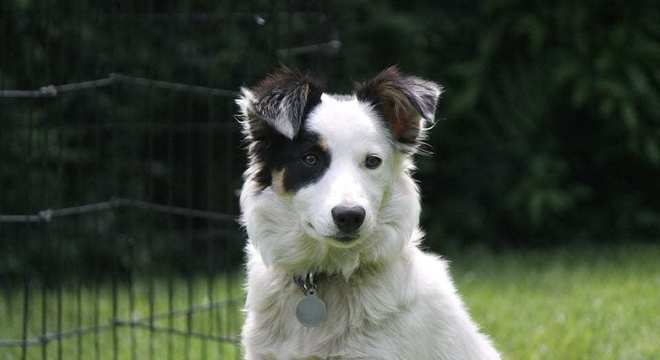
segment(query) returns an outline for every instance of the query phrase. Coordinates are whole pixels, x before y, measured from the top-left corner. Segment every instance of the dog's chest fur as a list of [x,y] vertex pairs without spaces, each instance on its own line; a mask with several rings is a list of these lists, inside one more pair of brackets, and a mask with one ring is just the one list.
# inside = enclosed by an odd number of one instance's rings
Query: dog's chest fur
[[340,277],[329,278],[320,284],[319,294],[328,306],[328,319],[318,328],[304,328],[296,319],[295,306],[302,297],[302,292],[287,275],[257,266],[251,266],[247,305],[248,316],[244,330],[248,358],[261,359],[484,359],[498,359],[487,340],[478,330],[464,310],[449,277],[444,261],[424,253],[412,246],[404,250],[401,257],[384,268],[362,269],[355,273],[348,282]]
[[[400,285],[419,281],[407,256],[386,267],[377,266],[358,270],[348,281],[339,274],[325,278],[319,284],[318,295],[326,303],[328,314],[326,321],[318,328],[306,328],[297,321],[294,309],[304,294],[287,274],[262,268],[250,268],[251,286],[255,291],[248,290],[249,325],[256,327],[248,331],[258,335],[251,339],[252,348],[262,348],[265,355],[279,359],[310,358],[358,358],[372,356],[389,348],[403,348],[398,340],[418,332],[403,323],[421,309],[416,286],[404,287]],[[395,335],[402,331],[413,333]],[[392,349],[386,353],[392,354]]]

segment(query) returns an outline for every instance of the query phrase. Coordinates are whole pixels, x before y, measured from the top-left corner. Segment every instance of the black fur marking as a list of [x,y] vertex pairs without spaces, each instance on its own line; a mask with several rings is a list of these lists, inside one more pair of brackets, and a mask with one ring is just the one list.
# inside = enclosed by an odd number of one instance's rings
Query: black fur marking
[[[313,183],[317,181],[321,178],[328,168],[331,160],[330,155],[321,145],[321,139],[319,135],[315,133],[307,131],[303,129],[294,140],[290,140],[283,136],[277,135],[272,138],[270,146],[263,155],[264,161],[264,166],[272,172],[284,171],[282,183],[285,192],[294,192],[305,186]],[[305,155],[310,153],[316,155],[318,160],[314,166],[310,166],[303,161]]]
[[[311,181],[315,173],[320,170],[304,171],[298,168],[292,161],[294,154],[302,156],[299,151],[315,141],[318,143],[318,135],[312,135],[304,130],[304,122],[308,115],[321,102],[322,88],[320,83],[308,76],[297,71],[282,67],[279,71],[262,80],[257,86],[250,90],[252,94],[244,114],[246,140],[249,144],[248,151],[250,162],[246,175],[256,181],[261,190],[273,184],[272,172],[284,170],[283,185],[287,191],[292,191]],[[330,156],[326,156],[328,163]]]

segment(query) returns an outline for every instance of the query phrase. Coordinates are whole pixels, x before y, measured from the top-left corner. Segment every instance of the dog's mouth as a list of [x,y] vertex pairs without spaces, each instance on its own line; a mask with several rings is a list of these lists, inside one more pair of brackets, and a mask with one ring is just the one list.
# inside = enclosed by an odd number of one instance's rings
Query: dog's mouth
[[355,240],[359,238],[360,237],[356,234],[339,234],[337,235],[330,238],[343,242],[350,242]]
[[306,226],[313,232],[323,238],[329,240],[333,243],[343,246],[350,245],[360,237],[359,233],[355,233],[349,234],[340,232],[332,235],[327,235],[319,233],[310,222],[306,222]]

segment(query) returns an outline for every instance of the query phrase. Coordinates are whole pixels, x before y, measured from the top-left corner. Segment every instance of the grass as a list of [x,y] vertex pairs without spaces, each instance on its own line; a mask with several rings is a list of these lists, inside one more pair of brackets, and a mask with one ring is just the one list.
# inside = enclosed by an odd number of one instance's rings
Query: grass
[[[38,339],[45,334],[49,339],[45,346],[37,345],[27,347],[26,359],[44,359],[51,358],[76,359],[240,359],[239,347],[231,341],[237,340],[242,320],[241,305],[243,297],[239,275],[211,277],[201,276],[184,278],[180,277],[135,279],[134,284],[104,282],[95,285],[85,284],[70,284],[61,290],[45,289],[37,284],[30,290],[28,305],[28,322],[23,322],[24,298],[25,293],[22,288],[0,298],[0,343],[5,339],[21,339],[23,335],[23,324],[26,323],[27,338]],[[0,347],[0,360],[22,359],[24,354],[20,346],[10,347]],[[83,334],[74,333],[59,340],[54,334],[75,328],[90,328]],[[113,319],[119,319],[117,326],[113,326]],[[153,321],[148,320],[153,313]],[[217,341],[225,338],[230,341]]]
[[[637,245],[627,247],[605,248],[566,248],[558,250],[493,253],[484,250],[447,256],[452,262],[452,272],[460,292],[475,319],[491,337],[506,359],[660,359],[660,245]],[[120,283],[116,288],[117,307],[112,306],[112,287],[110,283],[66,287],[59,293],[37,287],[31,290],[27,331],[30,338],[58,330],[58,312],[61,319],[59,327],[63,329],[110,322],[114,313],[122,320],[137,319],[148,315],[188,308],[190,304],[205,304],[241,296],[239,276],[208,278],[200,276],[189,282],[182,278],[153,280],[137,279],[132,287]],[[191,358],[232,359],[240,356],[235,345],[196,337],[180,336],[186,332],[222,336],[236,336],[240,328],[240,304],[235,304],[157,319],[153,323],[155,328],[174,328],[182,334],[154,332],[142,327],[118,326],[115,334],[110,330],[49,341],[47,346],[32,346],[26,354],[28,359],[56,358],[60,350],[65,359],[171,359]],[[0,296],[0,339],[20,339],[22,334],[22,292],[13,291]],[[0,347],[0,360],[21,358],[21,348]],[[154,300],[153,307],[148,306],[150,295]],[[42,316],[46,312],[45,324]]]
[[455,257],[452,270],[459,290],[474,317],[491,337],[506,359],[660,359],[660,245],[607,248],[573,248],[544,252],[507,253],[496,255],[480,252]]

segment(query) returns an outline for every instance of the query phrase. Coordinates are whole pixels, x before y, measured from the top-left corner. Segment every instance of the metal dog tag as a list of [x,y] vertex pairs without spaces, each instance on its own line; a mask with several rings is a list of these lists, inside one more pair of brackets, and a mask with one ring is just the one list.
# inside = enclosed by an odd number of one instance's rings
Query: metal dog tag
[[326,304],[318,297],[313,289],[309,289],[305,294],[304,298],[299,301],[296,310],[296,315],[299,322],[306,327],[318,327],[327,318]]

